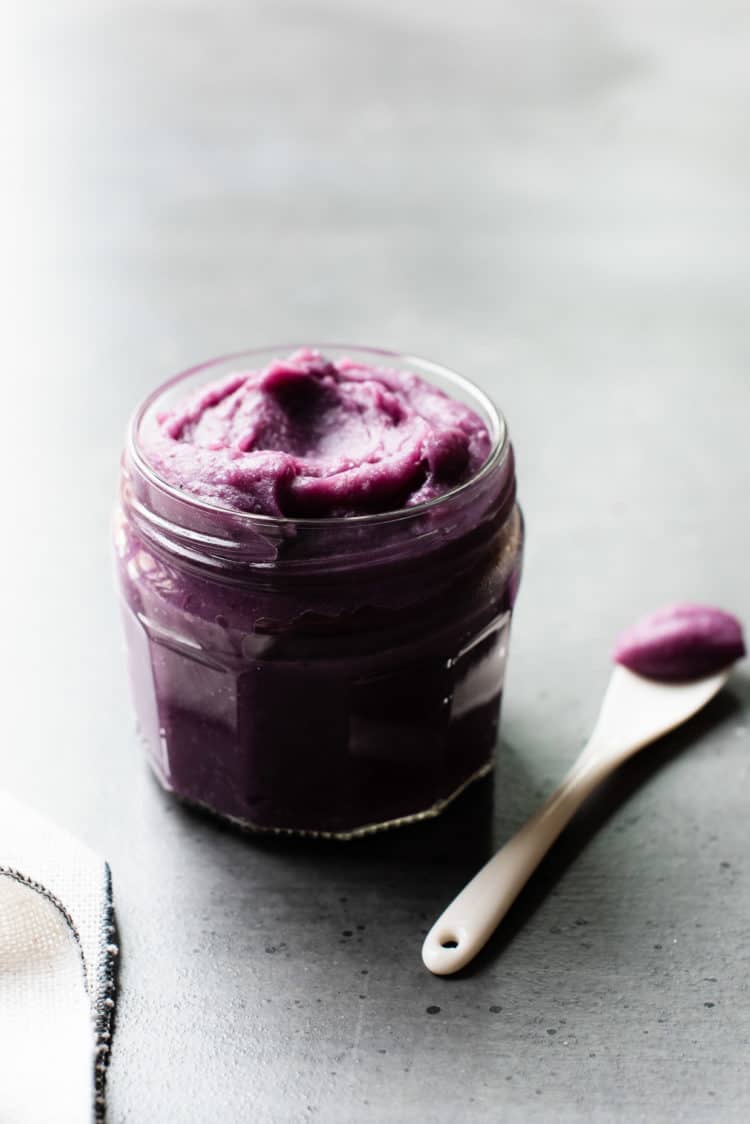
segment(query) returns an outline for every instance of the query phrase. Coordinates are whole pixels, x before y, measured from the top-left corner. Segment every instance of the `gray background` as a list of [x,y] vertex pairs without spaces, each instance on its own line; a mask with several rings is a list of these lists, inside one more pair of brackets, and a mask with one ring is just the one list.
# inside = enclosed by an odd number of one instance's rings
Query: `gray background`
[[[7,9],[1,39],[3,157],[2,572],[5,677],[2,785],[90,841],[112,862],[122,942],[121,998],[110,1084],[111,1122],[294,1121],[739,1121],[750,1113],[748,1064],[750,923],[748,672],[688,730],[646,753],[580,815],[475,967],[462,979],[434,979],[422,968],[418,950],[427,925],[494,845],[502,842],[560,776],[593,725],[615,633],[641,611],[683,595],[720,603],[750,619],[748,255],[750,16],[745,2],[405,2],[401,0],[163,0],[157,3],[70,0]],[[132,729],[107,542],[121,436],[131,408],[158,379],[212,354],[291,337],[345,339],[416,351],[465,372],[491,391],[507,413],[517,450],[529,549],[515,625],[497,774],[433,825],[343,847],[257,843],[178,808],[149,779]]]

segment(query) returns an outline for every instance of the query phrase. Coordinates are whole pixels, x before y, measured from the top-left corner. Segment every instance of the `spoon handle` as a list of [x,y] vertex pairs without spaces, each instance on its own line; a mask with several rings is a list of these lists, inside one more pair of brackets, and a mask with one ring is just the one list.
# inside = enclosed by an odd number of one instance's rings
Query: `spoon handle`
[[425,966],[436,975],[448,975],[459,970],[474,958],[490,937],[537,866],[581,804],[613,767],[612,762],[582,755],[562,783],[509,841],[494,855],[457,896],[434,924],[424,941],[422,955]]

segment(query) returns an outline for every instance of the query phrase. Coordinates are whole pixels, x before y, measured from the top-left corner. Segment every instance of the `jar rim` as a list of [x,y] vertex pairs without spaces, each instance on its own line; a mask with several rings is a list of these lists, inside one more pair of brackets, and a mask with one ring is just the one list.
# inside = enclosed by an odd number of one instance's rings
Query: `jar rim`
[[[133,464],[149,483],[179,503],[197,511],[209,512],[218,516],[230,514],[236,526],[263,528],[329,528],[380,525],[420,516],[453,501],[485,479],[505,458],[509,447],[507,423],[504,416],[489,396],[469,378],[440,364],[411,354],[378,347],[330,342],[281,343],[226,353],[201,362],[172,376],[160,384],[144,398],[132,415],[127,429],[127,450]],[[375,513],[304,518],[271,515],[242,511],[186,491],[169,483],[155,470],[139,447],[138,437],[141,424],[147,412],[154,407],[160,397],[189,377],[223,363],[246,360],[273,352],[290,353],[303,347],[310,347],[322,351],[333,349],[362,356],[373,356],[405,363],[417,368],[428,377],[432,373],[458,386],[482,407],[492,445],[487,457],[478,470],[467,480],[436,497],[411,506]]]

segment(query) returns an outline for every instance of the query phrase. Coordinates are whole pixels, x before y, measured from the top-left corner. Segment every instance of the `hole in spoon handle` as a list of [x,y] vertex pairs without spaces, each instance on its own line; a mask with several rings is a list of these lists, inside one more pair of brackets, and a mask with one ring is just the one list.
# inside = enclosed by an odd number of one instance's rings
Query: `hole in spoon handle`
[[467,954],[468,934],[464,928],[445,923],[440,918],[425,938],[422,949],[422,958],[425,966],[436,975],[448,975],[459,970],[472,958],[472,954]]

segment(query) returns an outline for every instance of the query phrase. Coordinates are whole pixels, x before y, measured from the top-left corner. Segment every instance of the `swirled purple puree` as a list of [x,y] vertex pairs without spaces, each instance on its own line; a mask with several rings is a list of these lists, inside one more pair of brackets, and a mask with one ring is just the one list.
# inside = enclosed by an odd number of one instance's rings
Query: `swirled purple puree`
[[679,603],[661,609],[639,621],[619,638],[614,655],[614,660],[642,676],[669,681],[677,681],[695,679],[721,670],[744,656],[746,651],[740,622],[734,616],[716,608],[690,603]]
[[391,511],[438,497],[474,476],[487,458],[491,443],[487,429],[474,411],[412,373],[374,368],[346,358],[333,362],[314,350],[304,349],[259,371],[237,372],[205,387],[178,409],[144,421],[140,446],[151,464],[166,482],[235,510],[294,518],[344,516]]

